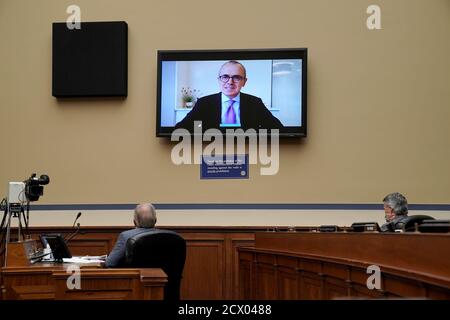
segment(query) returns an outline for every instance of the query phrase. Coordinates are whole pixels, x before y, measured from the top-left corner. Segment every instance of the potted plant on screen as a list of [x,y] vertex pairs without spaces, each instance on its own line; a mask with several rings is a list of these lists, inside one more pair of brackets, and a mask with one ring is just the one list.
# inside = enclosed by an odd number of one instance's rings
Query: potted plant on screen
[[183,87],[181,91],[182,95],[183,107],[187,108],[191,108],[194,106],[197,99],[197,97],[199,94],[199,90],[188,88]]

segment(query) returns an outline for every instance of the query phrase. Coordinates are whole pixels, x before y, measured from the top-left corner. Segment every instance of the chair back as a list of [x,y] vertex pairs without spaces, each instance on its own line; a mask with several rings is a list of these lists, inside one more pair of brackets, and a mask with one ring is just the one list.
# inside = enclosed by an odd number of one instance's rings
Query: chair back
[[407,216],[399,221],[398,221],[394,227],[394,229],[401,229],[405,231],[406,232],[415,231],[415,225],[421,225],[424,220],[432,220],[435,218],[425,215],[410,215],[412,216]]
[[142,268],[162,268],[167,275],[168,281],[164,291],[164,299],[170,301],[178,301],[180,298],[180,288],[186,255],[186,243],[184,239],[174,231],[154,229],[150,231],[136,235],[128,239],[126,246],[126,250],[125,263],[127,267]]

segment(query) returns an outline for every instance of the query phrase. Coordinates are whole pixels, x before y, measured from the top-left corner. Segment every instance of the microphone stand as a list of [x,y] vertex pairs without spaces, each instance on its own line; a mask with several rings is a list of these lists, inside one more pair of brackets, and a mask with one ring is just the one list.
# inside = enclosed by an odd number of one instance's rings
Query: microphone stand
[[81,217],[82,213],[80,212],[79,212],[76,217],[76,219],[75,219],[73,224],[72,227],[73,229],[75,226],[75,224],[80,217]]
[[[64,241],[66,241],[66,242],[71,239],[79,232],[80,228],[80,223],[78,223],[76,229],[72,234],[67,234],[69,235],[64,236]],[[76,217],[72,226],[73,229],[75,226],[75,224],[82,214],[83,213],[79,212]]]
[[64,239],[65,242],[67,243],[79,233],[80,229],[80,223],[77,223],[76,231],[71,234],[65,238]]

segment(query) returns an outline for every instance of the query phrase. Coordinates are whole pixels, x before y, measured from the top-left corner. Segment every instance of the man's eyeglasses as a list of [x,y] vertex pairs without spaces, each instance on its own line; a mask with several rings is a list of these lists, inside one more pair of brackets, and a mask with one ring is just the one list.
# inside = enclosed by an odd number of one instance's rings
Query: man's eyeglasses
[[226,75],[221,75],[219,76],[219,80],[225,83],[232,79],[233,82],[239,82],[244,79],[243,78],[243,77],[239,75],[234,75],[232,76],[228,75],[224,74]]

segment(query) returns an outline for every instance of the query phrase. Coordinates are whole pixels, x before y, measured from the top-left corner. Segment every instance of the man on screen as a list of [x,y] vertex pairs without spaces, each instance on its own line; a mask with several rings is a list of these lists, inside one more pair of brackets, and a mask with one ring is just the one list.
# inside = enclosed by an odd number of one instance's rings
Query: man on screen
[[176,124],[176,128],[184,128],[190,131],[193,131],[194,121],[202,121],[202,129],[206,130],[210,128],[231,127],[242,127],[244,130],[252,128],[256,130],[261,129],[279,129],[284,128],[282,124],[266,107],[260,98],[240,92],[247,82],[245,67],[239,62],[232,60],[223,64],[219,71],[218,80],[221,92],[216,94],[206,96],[199,99],[193,108],[182,121]]

